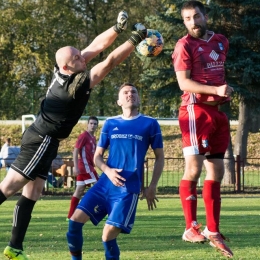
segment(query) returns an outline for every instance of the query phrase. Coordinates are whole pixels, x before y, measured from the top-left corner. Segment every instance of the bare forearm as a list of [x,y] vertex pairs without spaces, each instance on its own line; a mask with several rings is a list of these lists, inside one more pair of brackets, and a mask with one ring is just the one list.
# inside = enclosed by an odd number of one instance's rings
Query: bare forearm
[[[83,51],[82,49],[82,54],[85,58],[86,59],[93,56],[90,54],[95,52],[95,56],[107,48],[114,42],[118,35],[119,34],[114,31],[113,27],[112,27],[107,30],[99,35],[93,40],[89,46],[87,46]],[[89,53],[90,51],[91,53]]]
[[102,172],[106,172],[109,167],[107,166],[104,160],[102,155],[95,155],[94,160],[94,162],[97,168],[98,167]]
[[164,165],[164,161],[162,157],[160,160],[156,160],[156,163],[155,161],[153,172],[152,179],[149,186],[154,186],[156,187],[161,176],[163,169]]
[[218,87],[208,85],[204,85],[192,80],[193,79],[182,79],[178,81],[179,83],[180,88],[182,91],[186,91],[188,92],[202,94],[217,95],[217,91],[216,88]]
[[78,150],[74,149],[73,154],[73,161],[75,169],[78,169]]
[[113,68],[119,64],[128,57],[135,48],[132,44],[131,45],[128,41],[121,45],[112,52],[111,52],[107,58],[107,62],[110,64],[111,68]]

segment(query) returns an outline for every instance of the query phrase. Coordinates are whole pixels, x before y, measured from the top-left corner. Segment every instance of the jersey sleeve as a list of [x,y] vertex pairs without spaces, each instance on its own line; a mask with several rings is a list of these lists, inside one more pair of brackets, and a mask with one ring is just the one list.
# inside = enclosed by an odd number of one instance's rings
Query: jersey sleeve
[[80,135],[77,140],[75,146],[75,148],[79,149],[83,148],[87,140],[87,135],[85,135],[84,133]]
[[103,126],[101,131],[99,140],[97,146],[101,147],[105,149],[107,149],[109,145],[110,142],[109,137],[109,124],[108,120],[106,120]]
[[192,66],[192,61],[190,56],[188,44],[184,44],[186,43],[183,41],[178,41],[175,47],[174,51],[172,55],[172,61],[174,68],[175,72],[178,71],[184,71],[191,70]]
[[156,121],[158,120],[154,120],[151,128],[150,137],[150,141],[151,147],[153,150],[159,148],[163,148],[163,142],[162,135],[159,123]]

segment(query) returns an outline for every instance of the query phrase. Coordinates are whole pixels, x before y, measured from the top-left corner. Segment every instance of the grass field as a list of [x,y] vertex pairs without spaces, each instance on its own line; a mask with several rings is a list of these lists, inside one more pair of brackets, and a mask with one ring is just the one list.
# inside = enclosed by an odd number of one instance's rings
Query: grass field
[[[182,242],[181,238],[184,228],[184,222],[179,198],[175,197],[169,198],[161,197],[156,210],[152,211],[147,210],[145,201],[139,202],[135,225],[130,235],[120,235],[118,238],[118,243],[120,247],[122,260],[126,260],[143,259],[147,260],[160,259],[168,260],[173,259],[191,260],[212,259],[226,259],[207,244],[191,244]],[[25,250],[30,260],[69,260],[70,256],[67,249],[66,236],[68,223],[65,221],[70,199],[69,197],[42,197],[37,203],[35,207],[30,225],[27,233],[24,245]],[[259,227],[260,225],[260,201],[259,197],[234,197],[222,197],[221,231],[231,240],[228,244],[234,252],[234,259],[239,260],[251,260],[260,259]],[[84,227],[84,234],[83,259],[104,260],[101,238],[102,228],[105,222],[101,222],[99,226],[95,227],[89,222]],[[12,211],[18,197],[15,197],[0,206],[0,250],[4,249],[10,238],[10,234],[12,219]],[[198,221],[205,223],[203,201],[199,197],[198,212]],[[6,259],[0,253],[0,259]]]

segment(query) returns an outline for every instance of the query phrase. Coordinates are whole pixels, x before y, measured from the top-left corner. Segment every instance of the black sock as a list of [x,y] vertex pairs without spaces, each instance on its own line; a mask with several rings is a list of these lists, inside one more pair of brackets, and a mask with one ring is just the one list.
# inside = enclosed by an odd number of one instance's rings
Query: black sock
[[1,190],[0,191],[0,205],[7,199]]
[[35,205],[36,201],[31,200],[27,198],[22,195],[18,201],[14,209],[13,217],[13,221],[12,236],[9,245],[14,248],[23,250],[23,241],[31,218],[31,214]]

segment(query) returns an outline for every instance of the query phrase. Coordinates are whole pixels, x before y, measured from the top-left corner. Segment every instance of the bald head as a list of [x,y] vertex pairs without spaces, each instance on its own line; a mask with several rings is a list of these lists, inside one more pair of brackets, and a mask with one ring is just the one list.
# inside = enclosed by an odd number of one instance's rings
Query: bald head
[[59,68],[61,73],[71,75],[71,74],[81,72],[85,70],[86,68],[85,58],[81,55],[81,51],[71,46],[67,46],[60,48],[56,53],[55,58],[56,56],[56,62]]
[[68,46],[66,46],[61,48],[57,51],[55,56],[57,65],[61,68],[69,62],[73,56],[76,50],[74,47]]

